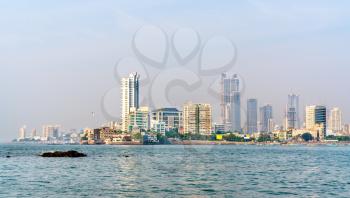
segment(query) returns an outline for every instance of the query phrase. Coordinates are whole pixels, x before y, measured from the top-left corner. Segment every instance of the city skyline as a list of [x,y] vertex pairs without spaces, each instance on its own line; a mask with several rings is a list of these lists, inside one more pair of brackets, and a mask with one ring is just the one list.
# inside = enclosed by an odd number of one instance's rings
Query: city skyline
[[[164,107],[160,109],[150,109],[148,105],[140,106],[139,102],[140,98],[140,74],[137,72],[133,72],[126,76],[121,78],[121,114],[119,120],[107,120],[107,122],[115,122],[119,121],[121,131],[126,132],[141,131],[143,130],[148,131],[152,129],[165,134],[165,131],[171,129],[169,122],[174,122],[176,118],[178,123],[177,129],[181,133],[192,133],[209,134],[215,131],[215,124],[222,124],[224,132],[236,132],[245,134],[278,132],[280,130],[294,130],[304,129],[314,131],[322,130],[322,136],[317,131],[317,139],[328,136],[326,135],[346,132],[347,125],[343,124],[342,112],[337,106],[330,109],[325,106],[319,105],[309,105],[305,107],[305,116],[303,126],[300,126],[300,117],[299,96],[293,93],[288,95],[285,117],[283,128],[279,128],[279,123],[275,123],[273,113],[273,107],[269,104],[259,106],[257,98],[247,98],[247,116],[246,121],[242,128],[240,115],[242,110],[241,108],[239,80],[237,74],[233,74],[231,79],[226,73],[222,73],[221,78],[221,104],[221,122],[213,124],[212,109],[211,104],[199,103],[195,104],[190,100],[184,104],[182,111],[178,111],[176,107]],[[33,139],[40,137],[41,141],[47,141],[51,138],[57,139],[60,135],[60,125],[43,125],[42,136],[35,136],[36,132],[36,128],[32,129],[31,137],[26,135],[26,124],[19,129],[18,140],[23,140],[29,137]],[[160,118],[165,113],[173,114],[166,120]],[[157,111],[161,111],[161,115],[157,115]],[[240,128],[234,128],[237,124]],[[177,114],[178,118],[173,117]],[[93,116],[96,113],[92,112]],[[239,109],[236,109],[238,105]],[[204,112],[203,116],[201,112]]]
[[[204,40],[210,39],[212,35],[222,35],[233,40],[237,46],[238,54],[236,65],[227,73],[231,75],[237,73],[243,78],[242,84],[244,88],[241,94],[241,106],[245,107],[247,98],[253,97],[258,98],[260,104],[272,103],[276,123],[282,123],[285,115],[286,96],[291,93],[296,93],[301,96],[300,103],[301,119],[303,118],[305,105],[324,104],[329,108],[338,107],[342,110],[343,124],[350,123],[349,94],[341,89],[346,83],[349,60],[346,54],[348,44],[349,16],[345,3],[334,2],[331,7],[327,2],[312,3],[300,1],[292,3],[278,1],[262,4],[256,1],[240,1],[214,5],[209,2],[203,2],[201,6],[185,13],[181,16],[174,15],[177,11],[193,4],[189,2],[156,2],[151,6],[146,3],[139,3],[128,7],[129,3],[111,2],[106,3],[96,2],[85,4],[78,2],[72,6],[67,0],[57,3],[1,2],[0,9],[4,19],[0,23],[4,27],[1,33],[1,52],[4,56],[0,61],[1,65],[4,69],[1,86],[4,96],[1,100],[0,105],[4,112],[1,117],[0,141],[11,141],[18,133],[18,129],[25,124],[30,128],[40,129],[44,123],[58,123],[68,129],[90,126],[97,126],[110,118],[101,111],[101,99],[110,88],[116,87],[114,92],[108,93],[108,99],[104,102],[109,114],[116,116],[120,115],[119,106],[119,82],[115,81],[113,72],[116,63],[121,57],[129,56],[133,34],[142,26],[153,25],[161,28],[170,35],[179,28],[188,27],[197,30]],[[214,104],[213,121],[219,121],[220,109],[218,99],[209,99],[205,102]],[[227,55],[227,50],[214,49],[210,52],[215,56],[208,61],[214,64],[220,63],[220,54]],[[194,96],[180,88],[181,93],[196,101],[209,96],[208,92],[202,92]],[[177,99],[175,93],[179,88],[170,93],[177,107],[184,102]],[[155,46],[160,43],[145,43],[144,47]],[[158,14],[148,15],[146,11],[163,14],[162,18]],[[96,24],[95,19],[105,22]],[[124,67],[125,72],[130,72],[128,67]],[[91,112],[95,112],[95,117],[91,118]],[[170,64],[177,66],[171,59]],[[131,71],[134,64],[129,64]],[[70,9],[64,9],[69,4]],[[318,78],[312,78],[316,73]],[[212,83],[204,80],[203,83]],[[89,10],[91,15],[86,14]]]
[[[231,123],[236,122],[235,118],[236,110],[232,106],[237,106],[236,102],[240,106],[241,103],[240,98],[236,99],[236,94],[240,93],[239,89],[239,80],[237,74],[233,74],[232,78],[228,78],[227,73],[222,73],[221,78],[221,122],[218,124],[223,124],[225,131],[237,132],[245,134],[250,134],[258,132],[269,133],[273,132],[279,123],[274,123],[273,107],[269,104],[259,106],[258,99],[252,98],[247,99],[247,116],[246,121],[242,128],[234,129]],[[140,85],[139,80],[141,76],[136,71],[121,79],[121,92],[120,96],[122,99],[121,108],[122,112],[119,119],[122,131],[129,132],[134,128],[148,130],[157,126],[165,129],[169,120],[165,121],[153,116],[153,114],[162,109],[175,110],[179,107],[164,107],[161,109],[150,109],[147,105],[140,107],[139,101],[140,95]],[[347,124],[343,125],[342,112],[337,106],[330,109],[325,106],[319,105],[309,105],[305,107],[305,115],[304,119],[300,119],[299,95],[293,93],[288,95],[288,99],[286,107],[285,121],[281,125],[285,124],[284,130],[293,129],[314,129],[321,126],[325,137],[328,129],[333,133],[342,132],[346,130]],[[43,125],[41,140],[50,138],[48,137],[58,138],[60,125]],[[199,126],[205,124],[208,131],[208,125],[211,126],[209,132],[216,127],[213,125],[212,110],[211,104],[194,104],[190,100],[184,104],[182,111],[186,111],[190,108],[201,108],[202,105],[210,105],[210,119],[209,123],[200,122]],[[26,136],[26,127],[25,125],[19,129],[19,139],[24,139],[28,137],[33,138],[36,133],[36,128],[32,128],[32,136]],[[180,111],[185,117],[180,116],[183,121],[184,133],[192,133],[187,131],[189,124],[185,128],[185,122],[189,113],[184,114]],[[239,126],[241,126],[241,120],[240,116],[242,109],[238,109],[239,119]],[[188,105],[199,105],[199,107],[191,107]],[[190,117],[195,115],[199,116],[193,111]],[[300,125],[300,120],[303,120],[304,126]],[[108,122],[114,122],[117,120],[105,120]],[[180,120],[178,120],[178,130],[180,126]],[[158,120],[155,124],[151,122]],[[164,122],[164,126],[160,125]]]

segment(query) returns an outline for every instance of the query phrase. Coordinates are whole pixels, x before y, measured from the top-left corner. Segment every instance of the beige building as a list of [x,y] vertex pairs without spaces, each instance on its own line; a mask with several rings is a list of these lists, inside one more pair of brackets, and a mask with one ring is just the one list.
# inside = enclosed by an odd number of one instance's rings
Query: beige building
[[[306,129],[309,130],[314,131],[318,131],[321,127],[322,129],[322,134],[320,134],[316,137],[326,136],[327,122],[327,110],[325,106],[315,105],[311,106],[307,106],[306,109],[305,113],[306,117]],[[316,138],[315,135],[314,138]]]
[[210,104],[198,104],[188,103],[184,105],[183,110],[183,133],[199,134],[206,135],[211,134],[212,128],[212,108]]
[[19,129],[19,138],[18,139],[22,140],[26,138],[26,130],[25,126]]

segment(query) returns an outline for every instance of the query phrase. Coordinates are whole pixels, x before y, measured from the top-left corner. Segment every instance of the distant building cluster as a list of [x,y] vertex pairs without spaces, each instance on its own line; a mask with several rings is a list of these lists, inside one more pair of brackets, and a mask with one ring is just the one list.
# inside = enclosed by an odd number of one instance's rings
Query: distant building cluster
[[80,132],[78,132],[74,129],[67,131],[65,131],[61,130],[61,126],[59,125],[44,125],[43,127],[42,125],[42,130],[41,135],[37,133],[37,131],[35,128],[31,130],[31,133],[27,133],[26,128],[26,126],[21,127],[19,130],[19,137],[14,141],[21,142],[43,143],[48,144],[79,144],[80,142]]

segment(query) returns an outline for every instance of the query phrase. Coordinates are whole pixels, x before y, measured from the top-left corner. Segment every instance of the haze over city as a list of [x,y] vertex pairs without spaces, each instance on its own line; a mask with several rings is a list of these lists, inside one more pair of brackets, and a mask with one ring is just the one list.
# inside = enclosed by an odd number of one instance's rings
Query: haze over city
[[[0,2],[0,41],[1,91],[0,108],[3,112],[0,116],[0,142],[9,141],[17,137],[19,128],[24,125],[40,130],[42,125],[49,123],[62,125],[65,129],[89,127],[95,127],[110,119],[102,112],[101,102],[105,105],[108,113],[114,117],[120,117],[120,86],[115,71],[117,61],[124,57],[134,56],[132,41],[135,33],[142,27],[150,27],[161,28],[169,37],[177,30],[183,28],[193,29],[200,35],[202,43],[216,36],[221,36],[213,43],[208,60],[211,66],[220,64],[222,59],[232,55],[232,51],[224,50],[227,46],[221,42],[220,38],[227,38],[235,43],[237,54],[237,61],[227,73],[232,74],[237,73],[244,80],[244,93],[242,93],[242,106],[246,107],[246,98],[257,98],[260,106],[268,103],[273,106],[276,122],[282,124],[288,94],[293,93],[300,95],[301,113],[306,105],[323,104],[330,108],[338,107],[342,110],[344,123],[349,123],[350,109],[349,103],[350,94],[347,90],[350,58],[348,54],[350,23],[348,9],[350,2],[344,1],[295,1],[291,2],[267,1],[263,4],[258,1],[224,1],[220,4],[204,0],[200,4],[183,1],[65,1],[55,2],[33,1],[16,1]],[[189,93],[180,86],[169,91],[173,106],[182,107],[183,102],[188,101],[212,103],[214,112],[213,121],[220,121],[220,99],[212,98],[208,92]],[[139,48],[148,50],[156,55],[162,52],[161,41],[151,40],[140,44]],[[169,56],[168,67],[178,67],[177,61]],[[209,84],[220,77],[220,73],[215,76],[202,83]],[[149,94],[143,88],[140,95]],[[182,40],[182,44],[190,43],[190,40]],[[158,94],[164,96],[163,90],[159,90]],[[196,65],[195,60],[188,65]],[[125,69],[121,73],[132,72]],[[180,89],[182,96],[176,95]],[[91,117],[91,112],[95,112],[95,117]]]

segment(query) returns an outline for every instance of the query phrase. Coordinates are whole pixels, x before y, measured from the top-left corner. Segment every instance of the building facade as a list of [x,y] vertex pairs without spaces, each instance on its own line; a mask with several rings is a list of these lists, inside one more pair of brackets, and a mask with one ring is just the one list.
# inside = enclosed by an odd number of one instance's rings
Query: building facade
[[58,138],[59,136],[60,129],[60,125],[44,125],[42,128],[43,132],[42,130],[42,135],[44,139],[54,138]]
[[188,103],[184,105],[183,110],[183,133],[185,133],[207,135],[211,134],[212,122],[212,108],[210,104],[198,104]]
[[215,123],[214,126],[214,133],[219,134],[224,134],[226,132],[225,129],[225,125],[223,124]]
[[237,74],[235,74],[231,77],[228,77],[227,73],[223,73],[221,77],[221,121],[225,126],[225,130],[236,131],[241,131],[241,103],[240,86],[240,82]]
[[323,134],[321,134],[325,137],[326,136],[327,124],[327,110],[325,106],[318,105],[314,105],[312,106],[308,106],[307,105],[305,114],[306,116],[306,129],[310,130],[314,130],[318,128],[322,128]]
[[336,108],[331,109],[330,113],[329,124],[329,128],[332,132],[336,133],[338,132],[342,132],[342,113],[340,109],[336,107]]
[[258,126],[257,128],[258,118],[258,112],[257,114],[258,104],[257,99],[248,99],[247,104],[247,133],[251,134],[254,133],[258,132]]
[[18,139],[20,140],[24,140],[26,137],[26,129],[27,128],[23,127],[19,129],[19,135]]
[[152,124],[153,125],[152,127],[154,131],[163,135],[167,134],[166,133],[166,123],[164,122],[159,122],[157,121]]
[[345,124],[343,130],[346,135],[350,135],[350,125],[349,124]]
[[150,130],[150,112],[148,107],[141,107],[137,109],[135,107],[131,107],[133,108],[130,108],[129,117],[128,124],[129,122],[128,130],[129,132],[137,130],[143,131],[147,131]]
[[180,129],[182,125],[182,112],[180,111],[176,108],[160,108],[162,109],[158,109],[152,112],[152,122],[157,123],[164,122],[165,124],[165,129],[168,131],[172,129]]
[[287,129],[295,129],[300,128],[300,117],[299,100],[299,96],[294,94],[290,94],[289,96],[288,94],[288,102],[286,106],[285,127]]
[[129,118],[129,113],[131,108],[135,108],[138,109],[139,107],[139,94],[140,96],[139,89],[139,79],[140,77],[138,73],[132,73],[128,75],[130,76],[129,77],[123,78],[121,80],[121,90],[122,94],[121,103],[122,116],[121,114],[122,122],[122,131],[127,131],[129,126],[128,122]]
[[271,122],[273,118],[273,110],[271,105],[268,104],[260,108],[260,132],[272,132],[271,123]]

